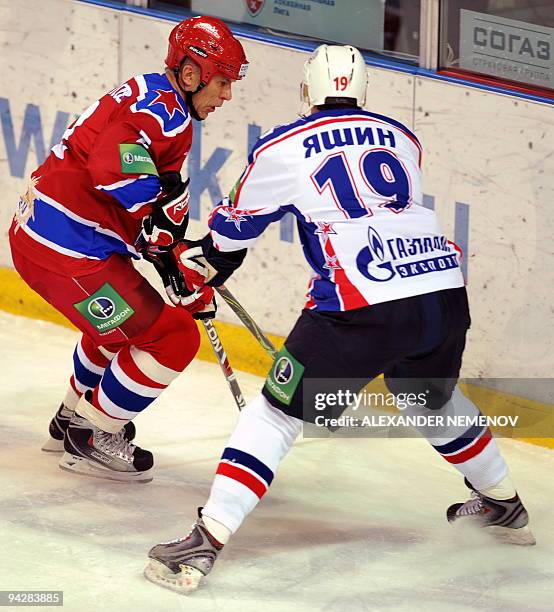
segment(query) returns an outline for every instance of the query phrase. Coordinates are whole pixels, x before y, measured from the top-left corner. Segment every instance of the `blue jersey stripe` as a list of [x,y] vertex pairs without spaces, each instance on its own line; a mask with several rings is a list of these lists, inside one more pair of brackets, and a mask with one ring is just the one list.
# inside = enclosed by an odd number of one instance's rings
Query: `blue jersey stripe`
[[84,224],[71,218],[56,208],[37,198],[34,207],[34,218],[30,218],[27,224],[30,229],[39,236],[61,247],[78,253],[84,256],[100,259],[105,259],[113,253],[118,253],[128,256],[138,257],[128,250],[124,241],[114,237],[98,232],[95,227]]
[[342,310],[336,291],[337,285],[326,279],[316,279],[314,282],[311,295],[315,302],[316,306],[315,310],[330,311],[337,312]]
[[433,445],[438,452],[442,454],[450,454],[461,450],[472,443],[486,431],[486,427],[478,425],[474,425],[458,438],[444,445]]
[[212,214],[209,224],[209,228],[220,235],[233,240],[250,240],[259,237],[270,223],[280,220],[286,214],[286,210],[280,209],[272,213],[251,215],[243,214],[241,210],[231,211],[231,217],[227,216],[216,208]]
[[267,483],[267,487],[270,485],[274,477],[274,473],[265,464],[255,457],[243,451],[233,448],[227,447],[224,451],[221,460],[245,466],[254,472]]
[[137,204],[147,202],[154,199],[160,191],[160,183],[157,176],[152,175],[147,177],[138,179],[130,183],[114,189],[108,189],[105,187],[99,187],[102,191],[114,197],[128,210]]

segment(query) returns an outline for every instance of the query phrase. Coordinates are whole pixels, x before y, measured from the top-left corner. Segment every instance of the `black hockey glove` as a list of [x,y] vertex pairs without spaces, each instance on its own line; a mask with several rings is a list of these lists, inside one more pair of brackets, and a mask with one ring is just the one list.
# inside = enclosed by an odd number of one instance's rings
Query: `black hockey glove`
[[149,246],[154,246],[161,250],[171,250],[179,240],[183,239],[188,225],[189,195],[188,189],[189,179],[184,183],[179,172],[169,172],[161,174],[159,178],[164,195],[160,199],[153,203],[153,208],[151,214],[144,218],[142,231],[138,241],[139,249],[143,250]]
[[202,279],[203,283],[211,287],[217,287],[224,284],[227,280],[242,263],[247,253],[247,249],[228,252],[219,251],[214,245],[210,234],[197,241],[184,240],[187,249],[182,248],[179,257],[179,265],[184,274],[189,290],[192,286],[189,279],[195,276]]
[[153,264],[161,278],[170,301],[176,306],[181,305],[191,313],[194,319],[200,320],[205,319],[212,319],[216,316],[217,307],[213,289],[209,287],[204,287],[188,289],[178,263],[179,252],[175,250],[169,251],[159,251],[155,253],[147,250],[143,254],[144,258]]

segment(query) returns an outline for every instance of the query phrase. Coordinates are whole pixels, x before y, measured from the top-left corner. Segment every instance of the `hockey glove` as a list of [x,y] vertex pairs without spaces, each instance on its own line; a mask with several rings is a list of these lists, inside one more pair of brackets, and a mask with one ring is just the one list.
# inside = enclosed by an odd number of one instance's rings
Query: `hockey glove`
[[191,313],[194,319],[199,320],[211,319],[215,318],[217,307],[214,294],[214,288],[205,285],[188,296],[181,297],[180,301],[181,305]]
[[187,285],[190,290],[199,283],[205,284],[211,287],[217,287],[223,284],[242,263],[248,249],[226,252],[219,251],[214,245],[210,233],[198,241],[184,241],[177,247],[178,253],[179,266],[185,277]]
[[204,286],[213,278],[217,275],[217,271],[209,264],[203,254],[202,248],[199,241],[191,241],[188,240],[179,242],[173,250],[177,264],[182,274],[186,286],[190,291],[194,291]]
[[184,183],[181,179],[181,175],[177,172],[169,172],[160,175],[160,182],[164,195],[154,203],[151,214],[143,219],[143,226],[138,245],[142,245],[142,251],[145,247],[153,246],[163,250],[170,250],[179,240],[183,239],[188,225],[189,195],[188,189],[189,179]]
[[209,319],[214,318],[217,310],[213,289],[210,287],[203,287],[199,289],[193,290],[188,289],[178,265],[175,253],[172,251],[166,251],[153,253],[151,250],[147,250],[143,255],[146,260],[151,262],[160,276],[167,294],[171,302],[176,306],[181,305],[190,312],[195,319]]

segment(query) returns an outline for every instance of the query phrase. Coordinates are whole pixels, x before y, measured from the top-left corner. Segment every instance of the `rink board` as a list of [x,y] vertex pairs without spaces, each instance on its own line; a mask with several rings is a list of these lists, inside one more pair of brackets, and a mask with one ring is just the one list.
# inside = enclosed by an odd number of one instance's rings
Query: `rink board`
[[[424,145],[424,191],[427,205],[437,208],[446,233],[464,246],[473,319],[462,374],[469,377],[550,377],[554,364],[550,305],[554,274],[552,245],[554,217],[546,208],[554,195],[554,172],[548,131],[553,106],[412,74],[370,66],[367,109],[392,116],[416,131]],[[41,10],[40,0],[17,3],[0,0],[0,15],[5,26],[0,35],[5,78],[0,96],[0,189],[0,219],[4,236],[20,192],[24,191],[26,177],[58,139],[68,123],[102,93],[138,72],[159,71],[172,22],[69,0],[49,0],[50,11]],[[243,39],[251,65],[247,79],[235,86],[234,98],[198,129],[186,169],[192,175],[191,237],[202,236],[211,207],[231,188],[244,166],[246,154],[259,134],[274,124],[294,120],[299,109],[298,83],[306,53],[258,41]],[[292,326],[303,304],[307,275],[296,232],[287,218],[267,231],[229,285],[265,330],[283,338]],[[37,299],[31,299],[13,275],[7,240],[0,241],[1,307],[32,316],[51,317]],[[264,373],[270,363],[242,329],[231,326],[235,316],[222,305],[220,327],[238,368]],[[34,76],[31,80],[21,67],[33,65]],[[209,356],[209,347],[204,346],[202,356]],[[40,23],[32,18],[40,12]]]

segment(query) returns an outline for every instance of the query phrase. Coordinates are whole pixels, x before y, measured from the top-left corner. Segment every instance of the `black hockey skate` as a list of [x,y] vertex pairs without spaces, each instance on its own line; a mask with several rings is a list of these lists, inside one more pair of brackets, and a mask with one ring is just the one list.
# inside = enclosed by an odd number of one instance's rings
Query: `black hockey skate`
[[[44,452],[61,453],[65,452],[63,443],[65,434],[69,425],[70,420],[73,415],[73,411],[69,409],[62,403],[49,424],[49,432],[50,436],[46,441],[41,448]],[[136,430],[132,420],[124,425],[125,434],[124,435],[126,440],[131,441],[135,438]]]
[[500,500],[490,498],[477,491],[465,478],[465,483],[471,490],[471,499],[463,503],[457,503],[450,506],[447,511],[447,520],[451,523],[463,517],[472,517],[480,527],[485,527],[497,538],[507,543],[522,545],[535,545],[536,541],[528,526],[529,518],[526,510],[517,494],[512,499]]
[[200,582],[211,570],[223,545],[216,541],[207,530],[201,517],[201,508],[198,512],[199,517],[186,537],[169,542],[156,545],[148,553],[150,560],[149,564],[144,571],[144,575],[149,581],[182,594],[187,594],[197,589]]
[[64,453],[59,464],[60,468],[80,474],[111,480],[134,482],[148,482],[152,480],[151,469],[153,465],[153,457],[151,453],[132,444],[125,438],[123,428],[115,434],[104,431],[95,426],[86,419],[74,413],[66,432],[64,440]]

